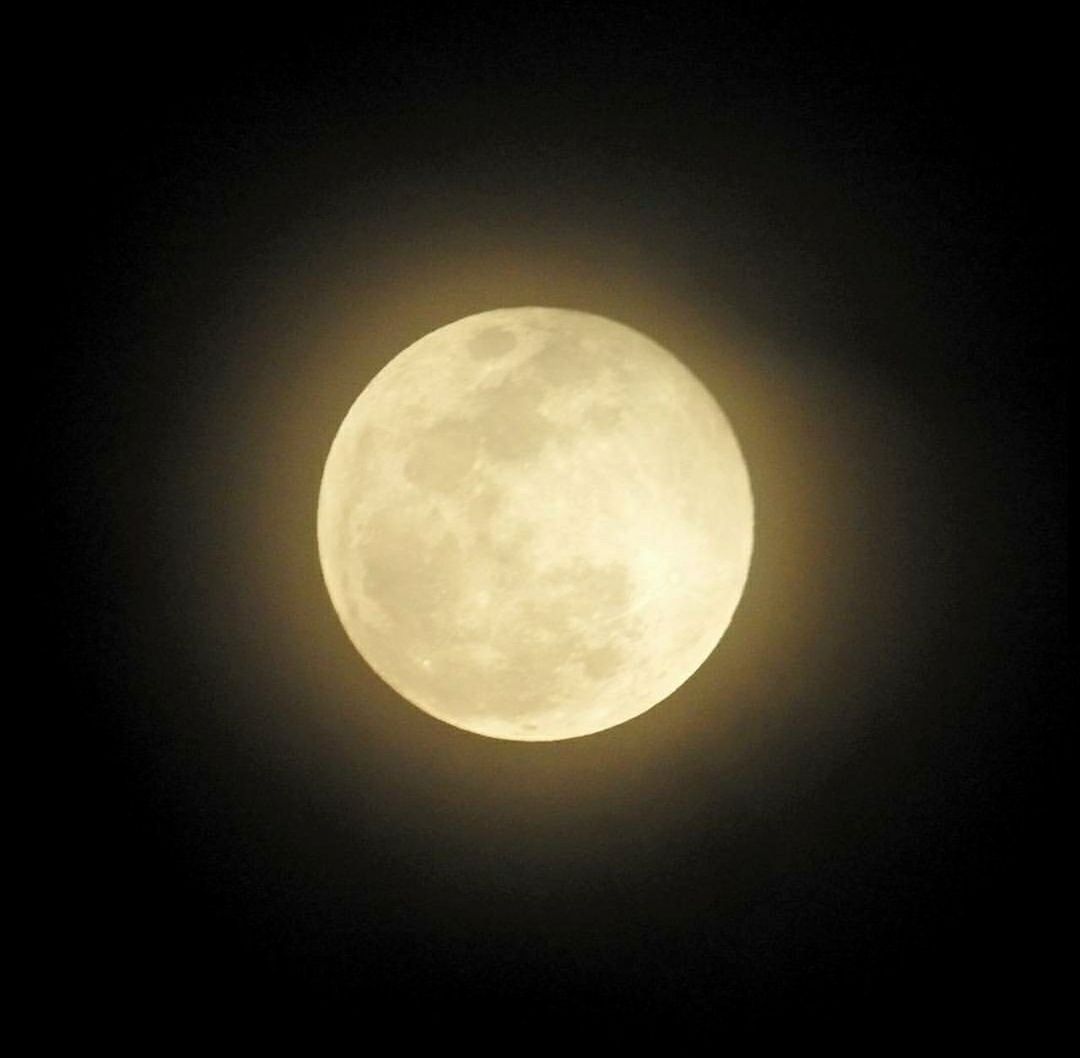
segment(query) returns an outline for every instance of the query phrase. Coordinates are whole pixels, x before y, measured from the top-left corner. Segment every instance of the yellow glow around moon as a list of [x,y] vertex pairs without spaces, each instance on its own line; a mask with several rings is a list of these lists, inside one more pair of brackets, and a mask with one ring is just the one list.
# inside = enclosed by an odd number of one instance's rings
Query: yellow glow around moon
[[357,398],[333,441],[323,474],[318,507],[318,552],[333,605],[355,647],[381,677],[412,703],[450,724],[491,737],[539,741],[584,736],[632,719],[670,695],[702,665],[728,627],[746,583],[753,544],[753,506],[747,469],[729,422],[707,390],[676,358],[640,333],[603,317],[567,310],[531,307],[494,310],[460,319],[421,338],[387,364]]

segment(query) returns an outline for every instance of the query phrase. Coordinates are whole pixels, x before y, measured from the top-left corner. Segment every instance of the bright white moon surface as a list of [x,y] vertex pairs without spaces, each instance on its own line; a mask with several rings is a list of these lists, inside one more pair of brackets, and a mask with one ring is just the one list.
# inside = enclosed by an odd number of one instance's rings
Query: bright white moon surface
[[460,319],[427,334],[391,360],[354,401],[332,443],[320,487],[317,534],[322,569],[333,605],[356,650],[389,685],[425,712],[460,728],[495,738],[537,741],[566,739],[598,732],[633,718],[668,697],[702,665],[729,626],[748,576],[753,540],[753,504],[747,468],[732,428],[712,395],[676,357],[633,329],[600,316],[552,308],[501,308]]

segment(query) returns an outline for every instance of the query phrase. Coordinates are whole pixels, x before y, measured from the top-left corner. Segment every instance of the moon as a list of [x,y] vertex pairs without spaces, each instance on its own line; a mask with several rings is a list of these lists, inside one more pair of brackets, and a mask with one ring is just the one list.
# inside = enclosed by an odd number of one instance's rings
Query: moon
[[733,430],[713,396],[677,358],[640,332],[599,315],[554,308],[501,308],[465,317],[425,335],[390,361],[355,399],[332,443],[321,480],[317,514],[318,553],[331,601],[353,645],[376,673],[411,703],[447,723],[488,737],[528,741],[562,740],[599,732],[638,716],[669,696],[703,664],[728,628],[746,584],[753,545],[753,503],[748,471]]

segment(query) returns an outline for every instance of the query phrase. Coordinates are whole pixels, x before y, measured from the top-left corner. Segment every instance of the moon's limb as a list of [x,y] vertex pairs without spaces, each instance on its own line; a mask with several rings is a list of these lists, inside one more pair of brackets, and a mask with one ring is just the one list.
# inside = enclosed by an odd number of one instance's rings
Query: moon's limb
[[375,671],[412,703],[452,724],[481,734],[516,740],[553,740],[594,733],[639,715],[672,693],[702,664],[727,629],[745,585],[752,550],[753,506],[747,469],[730,425],[712,396],[674,356],[632,329],[598,316],[546,307],[493,310],[456,321],[425,336],[389,362],[351,406],[330,448],[318,500],[318,543],[323,572],[334,607],[354,645]]

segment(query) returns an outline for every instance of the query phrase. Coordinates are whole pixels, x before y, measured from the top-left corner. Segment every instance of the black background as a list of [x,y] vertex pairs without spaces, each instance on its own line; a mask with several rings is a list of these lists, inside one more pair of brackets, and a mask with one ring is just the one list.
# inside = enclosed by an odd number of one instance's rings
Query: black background
[[[1064,793],[1055,745],[1065,682],[1065,386],[1047,318],[1065,291],[1049,259],[1052,232],[1065,216],[1056,175],[1064,164],[1053,27],[1021,14],[967,18],[911,8],[802,15],[659,9],[649,14],[540,4],[544,12],[405,9],[338,21],[200,18],[69,22],[27,43],[37,71],[30,96],[44,252],[46,401],[31,453],[47,484],[44,525],[59,549],[41,589],[47,696],[57,739],[74,747],[49,833],[60,864],[49,917],[60,925],[44,987],[61,1007],[97,1017],[134,1009],[175,1025],[226,1015],[263,1023],[332,1008],[369,1027],[402,1017],[441,1026],[661,1026],[809,1023],[977,1032],[1036,1027],[1054,1015],[1064,836],[1050,821]],[[275,706],[225,663],[211,670],[183,647],[188,610],[169,618],[171,581],[200,577],[198,565],[177,568],[161,529],[181,501],[153,484],[175,453],[183,409],[204,398],[223,354],[204,334],[231,326],[227,290],[245,270],[316,256],[348,208],[366,224],[413,194],[440,194],[466,225],[500,229],[556,215],[568,229],[629,222],[657,257],[688,257],[701,285],[778,341],[830,347],[833,368],[867,371],[924,410],[935,493],[923,507],[948,524],[927,526],[909,560],[951,584],[916,668],[874,683],[876,727],[848,727],[846,751],[815,773],[805,746],[772,771],[768,791],[782,789],[785,768],[805,797],[756,791],[752,767],[725,777],[695,757],[688,786],[652,821],[638,786],[608,787],[566,840],[551,824],[528,830],[512,804],[501,823],[460,824],[479,785],[439,791],[460,813],[433,817],[377,799],[396,780],[374,745],[352,788],[360,809],[348,818],[280,759],[289,751],[215,719],[233,698],[271,715]],[[693,835],[656,853],[625,852],[639,818],[647,844],[664,821]],[[739,817],[672,823],[720,800]],[[467,756],[470,736],[448,732],[446,746]],[[456,825],[488,841],[454,844]],[[615,849],[582,865],[578,851]]]

